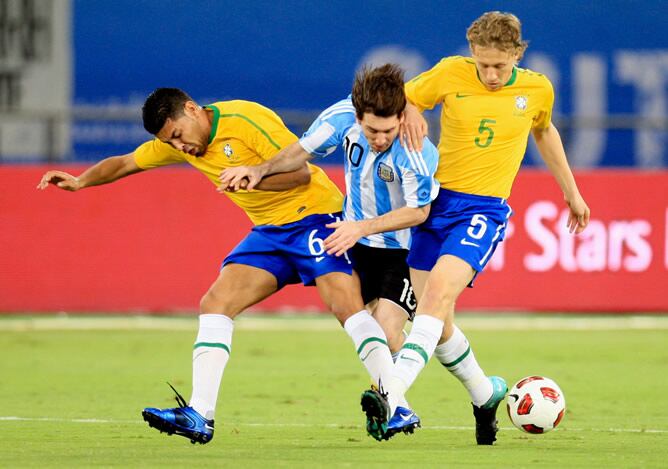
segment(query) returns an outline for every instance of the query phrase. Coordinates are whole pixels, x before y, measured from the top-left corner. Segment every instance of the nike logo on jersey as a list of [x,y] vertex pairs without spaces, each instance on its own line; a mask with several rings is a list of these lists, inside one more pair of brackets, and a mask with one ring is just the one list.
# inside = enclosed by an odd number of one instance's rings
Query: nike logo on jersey
[[473,95],[469,94],[463,94],[459,92],[456,93],[456,98],[459,99],[469,97]]
[[316,263],[318,263],[324,259],[326,257],[324,256],[319,256],[315,258]]
[[464,238],[462,238],[460,242],[460,244],[467,246],[481,247],[480,246],[480,245],[469,241]]

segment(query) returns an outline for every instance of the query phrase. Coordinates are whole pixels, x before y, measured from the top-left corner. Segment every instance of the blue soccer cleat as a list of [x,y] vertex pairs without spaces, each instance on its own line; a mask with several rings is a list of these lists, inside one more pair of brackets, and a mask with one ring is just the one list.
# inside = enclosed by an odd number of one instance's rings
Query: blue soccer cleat
[[416,428],[421,427],[421,423],[419,418],[416,413],[409,408],[398,406],[396,409],[394,414],[388,423],[384,438],[384,439],[388,439],[398,433],[402,432],[406,434],[412,434]]
[[386,439],[386,434],[389,420],[390,408],[387,399],[387,394],[373,384],[370,389],[363,392],[361,399],[362,410],[366,413],[367,421],[366,425],[367,433],[375,439],[379,441]]
[[206,419],[191,407],[186,405],[185,399],[169,384],[177,395],[176,400],[180,407],[161,410],[156,408],[145,408],[142,412],[144,420],[148,422],[149,426],[155,428],[161,432],[165,432],[169,435],[174,434],[189,438],[193,444],[197,443],[204,444],[208,443],[213,437],[214,429],[214,421]]
[[493,386],[493,392],[491,397],[486,403],[479,407],[473,405],[473,411],[476,422],[476,440],[478,445],[492,445],[496,439],[496,434],[498,431],[498,421],[496,418],[496,412],[499,405],[504,398],[508,390],[505,380],[501,377],[493,376],[488,378]]

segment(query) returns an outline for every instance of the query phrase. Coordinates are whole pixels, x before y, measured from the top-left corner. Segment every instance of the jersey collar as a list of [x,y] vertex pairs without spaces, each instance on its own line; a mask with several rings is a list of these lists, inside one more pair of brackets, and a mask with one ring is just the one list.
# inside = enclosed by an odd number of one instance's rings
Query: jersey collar
[[217,128],[219,119],[220,117],[220,113],[219,109],[215,106],[211,105],[206,105],[205,108],[213,111],[213,117],[210,136],[209,137],[208,143],[211,144],[214,139],[217,132]]
[[[510,86],[514,84],[517,78],[517,68],[518,67],[514,66],[512,71],[511,76],[508,81],[504,84],[504,87]],[[476,74],[479,81],[484,84],[481,79],[478,71],[476,67]]]
[[511,76],[507,83],[503,86],[510,86],[514,84],[517,78],[517,67],[515,66],[514,65],[513,70]]

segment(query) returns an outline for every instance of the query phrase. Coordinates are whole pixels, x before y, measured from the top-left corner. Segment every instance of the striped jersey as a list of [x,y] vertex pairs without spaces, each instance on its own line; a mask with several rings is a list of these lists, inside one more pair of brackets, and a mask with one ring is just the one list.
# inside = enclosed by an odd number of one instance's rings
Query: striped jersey
[[[180,151],[168,144],[156,139],[144,143],[134,151],[134,160],[140,168],[147,169],[171,164],[187,162],[199,170],[215,185],[219,184],[218,178],[223,169],[243,165],[258,165],[274,156],[281,149],[297,140],[296,136],[286,128],[279,116],[269,109],[254,102],[235,100],[214,103],[205,107],[213,111],[212,128],[206,153],[201,156],[195,156]],[[338,188],[319,167],[309,164],[311,183],[283,191],[242,190],[224,193],[246,213],[255,225],[281,225],[298,221],[309,215],[340,212],[344,198]]]
[[421,110],[432,108],[441,103],[441,132],[439,144],[440,162],[436,177],[445,189],[471,194],[507,198],[525,153],[529,134],[532,129],[544,129],[550,126],[554,95],[551,83],[544,75],[525,69],[515,67],[509,80],[502,89],[491,91],[487,90],[479,78],[474,60],[468,57],[455,56],[445,58],[431,69],[414,78],[406,84],[406,94],[409,100]]
[[[422,152],[410,152],[400,145],[398,137],[387,150],[379,154],[372,150],[356,118],[355,111],[350,96],[323,111],[306,132],[299,141],[304,150],[313,155],[323,157],[332,153],[340,145],[345,153],[344,169],[347,193],[345,197],[343,214],[345,219],[358,221],[377,217],[401,207],[420,207],[431,203],[438,193],[439,184],[434,177],[438,163],[438,152],[434,145],[426,138]],[[374,234],[361,239],[360,243],[372,247],[408,249],[410,244],[410,229]]]

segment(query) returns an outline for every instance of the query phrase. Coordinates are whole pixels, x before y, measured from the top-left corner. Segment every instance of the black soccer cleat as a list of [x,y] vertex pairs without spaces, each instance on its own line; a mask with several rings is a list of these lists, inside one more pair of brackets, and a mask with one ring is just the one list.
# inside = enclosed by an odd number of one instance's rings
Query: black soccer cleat
[[366,425],[367,433],[379,442],[384,439],[388,439],[387,435],[388,423],[390,416],[390,408],[387,399],[387,395],[382,389],[372,384],[371,389],[363,392],[361,399],[361,406],[366,415],[367,420]]

